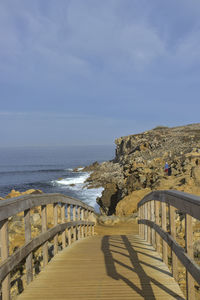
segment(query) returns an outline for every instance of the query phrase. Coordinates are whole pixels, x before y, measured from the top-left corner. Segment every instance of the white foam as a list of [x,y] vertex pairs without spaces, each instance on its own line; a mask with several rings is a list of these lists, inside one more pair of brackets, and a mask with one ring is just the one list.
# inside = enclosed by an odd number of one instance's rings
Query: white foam
[[71,177],[59,180],[53,181],[59,185],[65,185],[69,186],[72,185],[83,184],[85,181],[90,175],[89,173],[84,173],[82,174],[78,177]]
[[85,182],[88,177],[89,179],[90,173],[88,172],[83,172],[81,173],[75,173],[79,176],[75,177],[73,177],[65,178],[60,180],[52,181],[53,185],[58,185],[63,186],[63,189],[66,185],[66,188],[75,192],[77,196],[77,198],[91,206],[95,208],[96,211],[99,211],[99,207],[96,202],[97,197],[101,197],[103,189],[102,187],[98,188],[87,189],[85,186]]

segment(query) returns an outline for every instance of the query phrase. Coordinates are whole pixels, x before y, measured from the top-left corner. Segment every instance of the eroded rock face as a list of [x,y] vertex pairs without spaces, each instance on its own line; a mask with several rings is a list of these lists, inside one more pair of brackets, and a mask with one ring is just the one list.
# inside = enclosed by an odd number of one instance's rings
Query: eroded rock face
[[[142,198],[146,191],[165,189],[174,189],[200,195],[200,124],[194,124],[190,125],[172,128],[164,127],[159,127],[142,133],[119,138],[115,140],[116,146],[116,156],[114,160],[110,162],[106,162],[102,164],[94,164],[91,169],[93,172],[87,182],[88,186],[103,186],[105,189],[101,198],[97,200],[101,207],[101,211],[107,214],[114,213],[120,215],[130,214],[135,211],[138,201]],[[165,161],[171,166],[171,175],[169,176],[164,171]],[[141,190],[141,198],[137,195],[137,190],[139,196]],[[111,184],[115,184],[115,189]]]

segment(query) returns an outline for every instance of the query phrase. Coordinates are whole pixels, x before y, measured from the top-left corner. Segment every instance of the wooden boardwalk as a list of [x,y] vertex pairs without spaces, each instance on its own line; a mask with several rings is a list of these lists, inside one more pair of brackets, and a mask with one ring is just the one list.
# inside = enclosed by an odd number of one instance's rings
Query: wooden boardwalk
[[[149,299],[185,299],[178,285],[171,275],[168,269],[154,249],[137,235],[123,234],[123,226],[120,226],[121,232],[115,228],[115,230],[111,229],[112,232],[118,231],[119,234],[109,235],[109,226],[106,230],[99,229],[99,235],[80,240],[58,254],[17,299],[20,300],[41,300],[88,299],[86,300],[95,299]],[[102,235],[104,231],[107,235]],[[124,232],[129,233],[130,230]]]

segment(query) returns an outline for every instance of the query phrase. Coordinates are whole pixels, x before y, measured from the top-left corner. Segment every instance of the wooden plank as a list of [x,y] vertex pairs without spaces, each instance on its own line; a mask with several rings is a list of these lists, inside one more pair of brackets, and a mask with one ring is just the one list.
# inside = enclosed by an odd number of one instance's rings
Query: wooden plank
[[[151,246],[138,237],[134,236],[120,235],[113,235],[107,236],[106,232],[101,236],[90,237],[73,244],[70,249],[66,249],[58,254],[51,262],[45,270],[39,274],[32,284],[25,292],[20,295],[18,300],[45,300],[65,299],[76,300],[74,299],[87,300],[97,299],[106,300],[128,300],[132,299],[137,300],[161,300],[171,300],[178,299],[183,300],[184,297],[178,285],[171,276],[168,269]],[[134,225],[131,224],[133,230]]]
[[[58,224],[57,226],[50,229],[49,229],[32,240],[17,250],[10,256],[6,259],[3,260],[0,265],[0,281],[4,280],[7,275],[26,257],[32,252],[42,245],[46,242],[52,239],[56,234],[61,232],[66,229],[70,228],[76,225],[86,225],[86,221],[78,221],[74,222],[73,221],[66,223],[62,224]],[[89,222],[89,225],[94,225],[94,222]]]
[[147,220],[142,220],[138,222],[141,222],[151,227],[152,227],[171,248],[175,253],[177,257],[183,265],[192,276],[199,285],[200,283],[200,266],[197,265],[194,260],[190,258],[184,250],[173,238],[170,234],[166,232],[159,226],[151,221]]
[[[24,216],[25,234],[25,243],[29,243],[27,242],[31,241],[31,231],[30,214],[30,209],[29,209],[25,211],[24,212]],[[33,279],[33,267],[32,262],[33,256],[32,252],[27,256],[26,261],[26,279],[28,285]]]
[[[162,223],[162,228],[165,232],[167,230],[167,226],[166,211],[166,203],[164,202],[161,203],[162,213],[161,221]],[[163,239],[162,244],[162,257],[163,261],[167,266],[168,264],[168,254],[167,245],[165,241]]]
[[[63,202],[61,205],[61,223],[65,223],[65,205]],[[62,233],[62,248],[63,250],[66,246],[66,233],[65,229]]]
[[[155,201],[155,222],[159,227],[160,225],[160,203],[159,201]],[[159,254],[161,251],[161,241],[160,236],[156,231],[156,249]]]
[[[54,221],[54,225],[55,227],[58,223],[58,203],[54,203],[53,206],[53,213]],[[57,233],[54,237],[54,257],[58,252],[58,235]]]
[[[185,237],[186,249],[187,253],[192,260],[193,258],[193,230],[192,217],[187,214],[186,213],[185,220]],[[190,273],[187,271],[187,267],[186,270],[186,279],[187,295],[187,299],[190,300],[195,300],[195,295],[194,280]]]
[[[170,230],[171,236],[172,236],[175,241],[176,239],[176,228],[175,217],[175,213],[176,209],[172,206],[170,204]],[[176,255],[173,251],[171,251],[172,261],[172,274],[176,281],[178,282],[178,261]]]
[[[41,208],[42,224],[42,233],[45,233],[47,230],[47,212],[46,205],[42,205]],[[43,262],[44,268],[48,263],[48,244],[46,241],[43,246],[43,251],[42,249],[43,255]]]
[[63,203],[72,205],[76,205],[92,211],[94,211],[94,208],[78,200],[62,194],[60,194],[54,193],[56,194],[50,193],[52,194],[27,195],[26,195],[9,199],[5,199],[5,200],[0,202],[0,221],[1,221],[26,210],[31,209],[35,207],[51,204],[58,203]]
[[[8,229],[8,221],[7,219],[3,221],[0,224],[1,250],[1,256],[2,262],[6,262],[5,261],[9,256],[9,248]],[[9,300],[10,298],[10,272],[6,274],[7,276],[3,278],[2,285],[2,300]]]

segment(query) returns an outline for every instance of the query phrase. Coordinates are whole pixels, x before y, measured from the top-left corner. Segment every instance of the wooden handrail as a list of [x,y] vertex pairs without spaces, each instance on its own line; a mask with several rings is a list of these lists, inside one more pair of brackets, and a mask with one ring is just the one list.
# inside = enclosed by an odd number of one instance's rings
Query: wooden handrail
[[[33,252],[42,245],[43,261],[44,268],[48,263],[48,241],[54,239],[54,256],[58,251],[58,234],[62,234],[62,248],[66,248],[66,244],[70,245],[71,242],[90,235],[94,235],[94,227],[95,223],[90,221],[86,217],[87,213],[94,214],[94,208],[76,199],[60,194],[44,194],[40,195],[27,195],[1,201],[0,206],[0,230],[1,252],[0,275],[0,281],[2,284],[2,300],[10,300],[10,274],[19,263],[26,259],[26,280],[28,285],[33,279],[33,268],[32,266]],[[25,237],[25,244],[16,251],[9,257],[9,238],[8,226],[9,218],[12,217],[21,212],[24,212]],[[32,240],[31,235],[30,210],[39,206],[41,207],[41,215],[42,233]],[[53,204],[53,210],[54,214],[52,219],[54,226],[50,229],[47,228],[47,207],[49,204]],[[61,206],[61,225],[58,221],[58,206]],[[71,220],[71,207],[73,210],[73,220]],[[67,206],[67,218],[65,215],[65,206]]]
[[[192,218],[200,219],[200,197],[182,192],[170,190],[166,190],[164,191],[154,191],[147,195],[138,203],[139,219],[139,234],[149,242],[151,242],[158,252],[160,251],[160,236],[162,239],[162,257],[164,262],[168,265],[168,252],[167,245],[169,246],[172,252],[172,273],[176,281],[178,279],[177,262],[177,257],[186,269],[186,280],[187,300],[194,300],[195,296],[194,279],[200,285],[200,268],[193,259],[193,237]],[[185,216],[185,249],[178,244],[176,240],[176,225],[175,220],[176,210]],[[167,232],[167,211],[169,215],[169,221],[170,233]],[[151,210],[151,215],[149,209],[150,205],[156,209]],[[153,232],[156,232],[155,239],[154,238]]]

